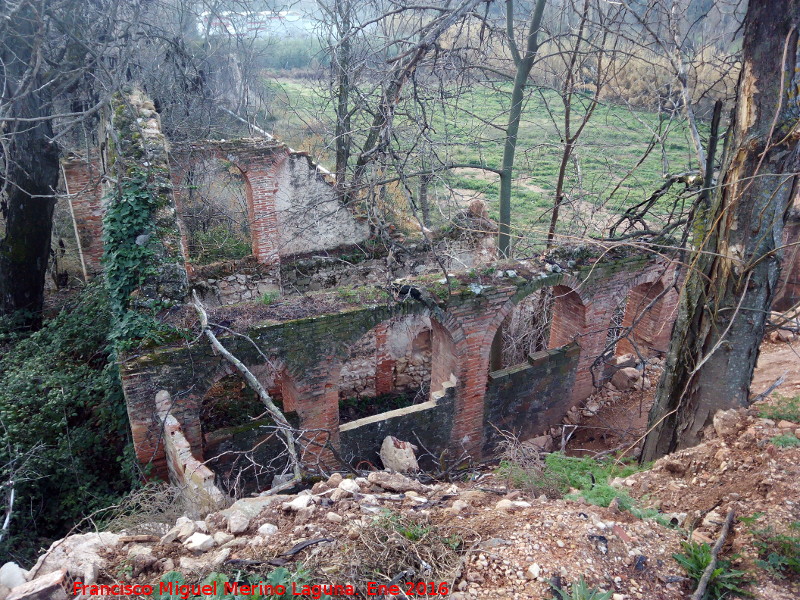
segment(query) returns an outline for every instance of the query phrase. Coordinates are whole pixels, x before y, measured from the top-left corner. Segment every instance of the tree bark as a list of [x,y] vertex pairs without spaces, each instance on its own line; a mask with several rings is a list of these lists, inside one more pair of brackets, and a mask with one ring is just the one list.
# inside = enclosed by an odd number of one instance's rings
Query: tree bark
[[42,36],[34,9],[27,5],[18,17],[19,22],[14,33],[6,39],[1,54],[6,80],[2,95],[3,117],[22,120],[9,120],[4,123],[2,157],[4,171],[0,173],[3,190],[2,207],[5,219],[5,234],[0,243],[0,315],[7,315],[20,310],[25,311],[24,322],[34,328],[40,326],[44,295],[44,283],[49,257],[55,201],[54,193],[59,177],[58,147],[51,141],[53,132],[50,120],[36,120],[46,116],[50,100],[48,86],[38,70],[36,52]]
[[749,405],[749,389],[772,300],[776,291],[782,256],[781,240],[789,205],[797,193],[797,174],[800,169],[800,133],[795,125],[800,114],[797,90],[800,80],[794,68],[799,58],[797,29],[800,24],[800,0],[787,0],[778,12],[771,0],[750,0],[745,22],[742,73],[720,183],[708,208],[701,205],[694,221],[695,242],[662,379],[659,383],[641,459],[645,462],[702,441],[703,432],[717,410]]

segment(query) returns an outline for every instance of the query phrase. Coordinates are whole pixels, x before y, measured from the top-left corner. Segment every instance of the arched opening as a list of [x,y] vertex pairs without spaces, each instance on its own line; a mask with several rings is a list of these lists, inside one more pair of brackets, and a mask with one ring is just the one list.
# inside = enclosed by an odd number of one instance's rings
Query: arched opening
[[253,253],[250,226],[251,215],[247,198],[249,183],[240,169],[229,161],[210,156],[196,159],[189,164],[183,172],[183,179],[179,183],[179,215],[185,230],[191,263],[201,265],[219,261],[240,259]]
[[558,348],[566,345],[574,341],[585,331],[585,307],[579,295],[572,289],[566,286],[560,285],[552,289],[553,299],[548,348]]
[[545,288],[532,293],[516,305],[504,320],[498,329],[492,343],[490,363],[490,372],[503,369],[526,362],[531,354],[547,349],[551,320],[553,300],[553,289]]
[[412,315],[394,318],[373,328],[352,345],[348,357],[342,365],[339,381],[339,420],[341,424],[400,408],[422,403],[429,400],[431,381],[432,331],[430,317]]
[[[286,472],[288,464],[285,446],[263,403],[254,390],[250,388],[239,372],[226,374],[215,382],[201,400],[200,409],[200,421],[203,440],[203,458],[216,475],[217,485],[222,489],[236,496],[262,491],[271,487],[276,476]],[[291,382],[284,370],[268,364],[254,366],[250,369],[269,393],[273,401],[293,425],[298,426],[297,414],[286,410],[294,408],[290,392],[286,397],[286,392],[291,389]]]

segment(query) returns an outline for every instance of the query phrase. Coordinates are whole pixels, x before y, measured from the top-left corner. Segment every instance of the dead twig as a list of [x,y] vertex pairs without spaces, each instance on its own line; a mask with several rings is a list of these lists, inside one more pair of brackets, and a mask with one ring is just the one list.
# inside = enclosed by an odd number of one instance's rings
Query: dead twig
[[702,576],[695,591],[689,600],[700,600],[704,595],[712,575],[716,567],[718,555],[725,541],[734,518],[735,511],[731,509],[728,513],[719,537],[712,549],[711,555],[711,559]]
[[240,372],[248,384],[257,394],[276,423],[280,426],[293,469],[293,479],[267,492],[273,494],[293,485],[301,480],[302,474],[293,433],[293,429],[282,412],[273,402],[266,390],[247,367],[229,351],[224,347],[210,328],[207,314],[195,291],[192,292],[193,304],[198,313],[202,331],[209,340],[214,350],[220,354]]

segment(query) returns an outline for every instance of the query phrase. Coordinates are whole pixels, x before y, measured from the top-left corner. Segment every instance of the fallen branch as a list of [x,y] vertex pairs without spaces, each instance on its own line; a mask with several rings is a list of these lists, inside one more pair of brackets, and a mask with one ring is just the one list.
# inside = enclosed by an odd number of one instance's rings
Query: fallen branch
[[714,546],[711,553],[711,560],[705,570],[699,582],[697,587],[690,600],[702,600],[712,575],[716,567],[717,559],[719,553],[725,541],[734,518],[735,512],[731,509],[728,513],[719,537]]
[[221,343],[209,327],[208,316],[195,291],[192,292],[193,303],[198,313],[202,332],[209,340],[214,350],[220,354],[240,372],[248,384],[257,394],[269,413],[280,428],[283,435],[293,470],[293,478],[267,493],[276,493],[293,485],[301,480],[302,476],[301,469],[292,428],[280,409],[276,406],[267,392],[250,370],[228,350]]

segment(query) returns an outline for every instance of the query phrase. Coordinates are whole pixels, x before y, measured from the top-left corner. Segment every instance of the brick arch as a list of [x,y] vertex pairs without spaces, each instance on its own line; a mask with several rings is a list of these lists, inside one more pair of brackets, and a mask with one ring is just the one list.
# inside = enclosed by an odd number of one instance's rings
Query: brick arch
[[[180,209],[181,203],[181,191],[189,170],[201,161],[211,158],[232,163],[242,174],[245,185],[251,236],[252,251],[258,262],[265,264],[276,264],[279,260],[279,240],[276,203],[275,198],[277,191],[277,176],[289,155],[288,148],[281,144],[265,142],[239,147],[235,144],[222,142],[208,142],[203,144],[176,147],[171,154],[172,161],[171,173],[176,204]],[[187,243],[184,235],[183,244]]]

